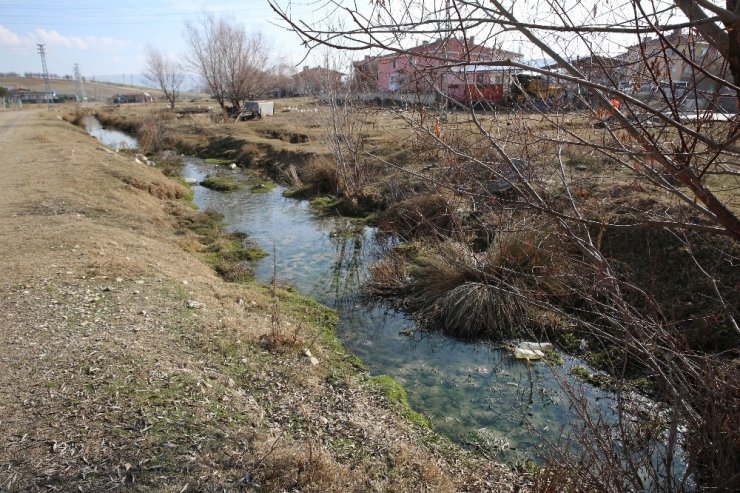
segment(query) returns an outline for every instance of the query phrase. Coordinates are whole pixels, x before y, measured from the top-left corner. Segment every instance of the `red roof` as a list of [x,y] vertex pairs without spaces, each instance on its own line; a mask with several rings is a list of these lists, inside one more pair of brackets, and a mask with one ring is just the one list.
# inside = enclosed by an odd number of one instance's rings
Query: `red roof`
[[521,57],[521,54],[505,50],[497,49],[475,44],[468,39],[466,48],[466,41],[455,38],[444,38],[430,43],[422,44],[404,51],[403,53],[391,53],[353,62],[353,65],[358,65],[372,61],[378,61],[397,58],[407,54],[429,54],[435,56],[441,56],[454,55],[454,53],[444,53],[448,45],[455,41],[461,45],[462,53],[458,53],[463,56],[467,53],[473,56],[479,61],[483,58],[497,59],[516,58]]

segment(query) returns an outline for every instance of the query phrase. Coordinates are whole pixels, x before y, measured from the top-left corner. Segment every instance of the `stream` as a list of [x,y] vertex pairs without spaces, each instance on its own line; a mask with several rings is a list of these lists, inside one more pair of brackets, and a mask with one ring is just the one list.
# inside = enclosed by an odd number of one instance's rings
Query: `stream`
[[[308,202],[283,197],[284,187],[278,186],[267,192],[255,193],[247,189],[224,193],[193,185],[194,202],[201,209],[213,209],[223,214],[229,230],[245,233],[271,255],[257,264],[255,274],[257,281],[267,283],[272,279],[274,269],[279,280],[290,283],[300,291],[337,310],[339,317],[336,333],[344,345],[364,362],[372,374],[389,374],[407,389],[410,406],[431,418],[435,430],[455,440],[481,447],[501,459],[528,458],[540,460],[539,450],[544,437],[554,441],[575,419],[558,381],[576,382],[567,369],[584,362],[564,355],[565,364],[551,368],[544,363],[528,363],[515,360],[510,350],[485,342],[462,342],[437,333],[418,331],[413,321],[384,302],[368,304],[360,301],[358,294],[370,263],[378,257],[380,250],[374,227],[355,227],[350,220],[340,217],[321,217],[311,210]],[[186,158],[182,176],[200,182],[206,175],[215,173],[215,167],[194,158]],[[604,413],[610,415],[612,400],[607,394],[590,386],[584,386],[586,397]]]
[[[614,400],[608,393],[588,385],[580,385],[567,370],[576,365],[585,366],[582,361],[564,354],[562,366],[516,361],[510,350],[485,342],[462,342],[440,334],[420,331],[412,320],[383,302],[366,304],[358,295],[369,265],[378,257],[380,249],[375,228],[354,226],[347,218],[319,216],[312,211],[307,201],[283,197],[284,187],[278,186],[266,192],[254,193],[250,188],[222,193],[193,184],[194,202],[201,210],[212,209],[223,214],[228,229],[245,233],[270,255],[256,264],[255,273],[257,281],[266,283],[272,279],[274,268],[278,278],[337,311],[339,316],[336,334],[346,348],[362,360],[372,374],[389,374],[406,388],[411,408],[429,417],[436,431],[456,441],[476,447],[498,460],[509,461],[529,459],[541,464],[545,440],[554,442],[575,423],[580,422],[559,383],[564,381],[580,389],[593,408],[609,420],[614,419]],[[185,157],[183,177],[199,183],[206,175],[216,173],[216,167],[196,158]],[[116,147],[120,136],[127,147],[135,147],[135,140],[119,132],[102,129],[98,123],[87,130],[105,144]],[[242,173],[240,169],[225,173]]]
[[83,123],[87,132],[105,145],[117,149],[135,149],[139,146],[137,139],[115,129],[104,128],[101,124],[98,119],[91,115],[83,117]]

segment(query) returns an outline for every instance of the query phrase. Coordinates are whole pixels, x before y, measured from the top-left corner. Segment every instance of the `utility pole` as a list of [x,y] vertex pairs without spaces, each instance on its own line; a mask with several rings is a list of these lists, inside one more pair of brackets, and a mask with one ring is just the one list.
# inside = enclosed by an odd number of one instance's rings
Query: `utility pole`
[[41,57],[43,71],[43,75],[45,84],[45,95],[47,102],[47,109],[50,110],[52,101],[52,94],[46,59],[45,45],[38,42],[37,46],[37,50]]
[[76,98],[79,103],[85,100],[86,96],[85,96],[83,83],[81,75],[79,68],[79,63],[75,63],[74,68],[74,73],[76,89]]

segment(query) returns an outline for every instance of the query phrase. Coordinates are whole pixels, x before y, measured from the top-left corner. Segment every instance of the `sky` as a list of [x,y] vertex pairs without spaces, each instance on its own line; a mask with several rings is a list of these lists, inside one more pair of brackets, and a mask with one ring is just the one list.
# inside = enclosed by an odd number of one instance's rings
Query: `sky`
[[[305,65],[315,66],[324,63],[325,49],[314,50],[305,61],[306,51],[297,35],[289,30],[265,0],[76,0],[0,0],[0,72],[42,72],[42,66],[36,43],[44,43],[49,72],[61,76],[73,74],[75,63],[79,64],[81,74],[88,79],[143,83],[139,75],[144,71],[147,44],[173,56],[180,57],[187,49],[183,36],[185,23],[189,21],[197,22],[206,10],[216,15],[245,25],[248,31],[259,31],[273,46],[273,62],[289,63],[298,71]],[[380,21],[380,10],[387,8],[396,12],[400,19],[406,19],[405,6],[412,4],[416,15],[423,16],[425,11],[444,11],[447,0],[407,0],[403,2],[391,2],[387,0],[334,0],[360,9],[362,17]],[[311,24],[352,25],[347,17],[339,16],[329,7],[333,0],[273,0],[298,20]],[[570,5],[569,15],[583,17],[584,21],[606,22],[624,17],[624,0],[562,0]],[[532,45],[511,32],[493,34],[485,24],[475,30],[466,31],[480,41],[487,37],[503,48],[520,53],[528,59],[542,58],[542,54],[532,50]],[[538,22],[553,21],[552,15],[543,3],[537,0],[508,0],[519,18]],[[566,39],[555,34],[551,39],[573,55],[585,54],[580,38]],[[389,37],[407,45],[419,44],[423,40],[429,41],[434,33],[421,36],[395,30]],[[620,44],[594,38],[590,44],[613,55],[624,47]],[[340,70],[348,66],[346,57],[361,58],[366,52],[346,51],[343,59],[338,62]]]
[[[144,71],[147,43],[171,55],[181,55],[186,49],[183,34],[185,21],[197,21],[205,10],[244,24],[251,31],[259,31],[271,42],[275,55],[294,65],[300,65],[305,52],[297,35],[284,28],[265,0],[204,1],[200,0],[79,0],[75,1],[45,0],[0,0],[0,72],[42,72],[42,66],[36,43],[44,43],[49,73],[61,75],[73,74],[75,62],[79,64],[81,74],[88,79],[124,79],[128,83],[130,77]],[[294,15],[312,21],[321,4],[313,0],[277,0],[282,5],[290,5]]]

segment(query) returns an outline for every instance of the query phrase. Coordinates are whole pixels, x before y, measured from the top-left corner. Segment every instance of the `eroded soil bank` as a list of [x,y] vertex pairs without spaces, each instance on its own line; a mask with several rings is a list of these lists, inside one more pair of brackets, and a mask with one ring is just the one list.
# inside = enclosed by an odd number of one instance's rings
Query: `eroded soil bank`
[[54,113],[40,112],[0,113],[0,150],[5,189],[1,197],[0,304],[4,309],[0,339],[0,490],[123,491],[515,491],[528,479],[460,449],[427,430],[409,423],[403,406],[387,397],[396,393],[381,382],[370,380],[331,336],[334,313],[289,291],[245,283],[225,283],[204,260],[209,252],[197,214],[189,206],[189,189],[127,155],[108,152],[84,131],[59,120]]

